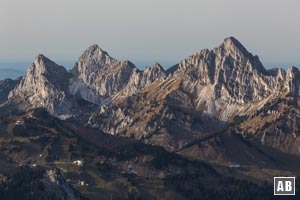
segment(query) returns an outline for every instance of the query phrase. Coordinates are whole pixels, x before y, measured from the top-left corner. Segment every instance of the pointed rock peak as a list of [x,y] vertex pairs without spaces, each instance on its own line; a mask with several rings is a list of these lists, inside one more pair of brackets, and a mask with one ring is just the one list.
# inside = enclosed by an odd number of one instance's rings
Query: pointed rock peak
[[26,76],[29,81],[29,82],[33,80],[34,79],[43,77],[46,78],[55,85],[60,84],[65,81],[69,76],[68,72],[67,71],[64,67],[57,64],[45,56],[41,54],[39,54],[35,59],[34,61],[28,68]]
[[237,39],[232,36],[229,37],[224,39],[224,43],[228,43],[236,45],[241,45],[241,44]]
[[94,44],[92,45],[87,49],[101,49],[98,44]]
[[85,50],[82,56],[87,57],[95,56],[100,57],[106,57],[111,58],[107,52],[100,48],[97,44],[94,44],[92,45]]
[[37,55],[34,61],[35,65],[43,65],[52,64],[56,64],[48,58],[42,54],[38,54],[40,55]]
[[88,68],[92,67],[92,68],[96,67],[100,67],[100,68],[105,65],[112,65],[117,62],[119,62],[117,60],[109,56],[109,54],[105,51],[100,48],[97,44],[95,44],[87,48],[79,58],[77,64],[75,64],[74,69],[78,67],[78,65],[81,67]]
[[162,67],[159,62],[155,62],[153,66],[153,68],[162,68]]
[[87,51],[92,52],[97,52],[106,53],[107,55],[107,52],[106,52],[102,49],[96,44],[94,44],[87,48]]
[[33,63],[29,69],[27,70],[32,71],[37,71],[38,69],[39,73],[42,73],[44,71],[57,71],[58,69],[60,70],[64,70],[66,69],[62,66],[60,66],[53,61],[49,59],[49,58],[42,54],[39,54],[35,59]]
[[155,69],[162,71],[166,71],[164,69],[160,64],[161,63],[156,62],[153,66],[152,68]]
[[229,50],[237,50],[237,49],[244,53],[249,54],[248,50],[235,38],[233,37],[227,37],[229,38],[225,38],[223,43],[224,44],[220,45]]

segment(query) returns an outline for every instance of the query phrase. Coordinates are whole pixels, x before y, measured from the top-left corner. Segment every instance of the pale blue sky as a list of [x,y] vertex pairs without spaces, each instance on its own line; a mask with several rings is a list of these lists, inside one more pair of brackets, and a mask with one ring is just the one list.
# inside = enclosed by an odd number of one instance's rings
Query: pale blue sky
[[150,65],[156,61],[160,62],[166,67],[176,63],[194,52],[204,48],[212,48],[219,45],[225,37],[233,36],[240,40],[250,51],[259,56],[265,65],[283,65],[300,64],[300,0],[294,0],[277,1],[271,0],[152,0],[37,0],[0,0],[0,62],[31,61],[38,53],[42,53],[56,61],[74,61],[90,45],[96,43],[114,57],[120,60],[128,59],[139,65]]

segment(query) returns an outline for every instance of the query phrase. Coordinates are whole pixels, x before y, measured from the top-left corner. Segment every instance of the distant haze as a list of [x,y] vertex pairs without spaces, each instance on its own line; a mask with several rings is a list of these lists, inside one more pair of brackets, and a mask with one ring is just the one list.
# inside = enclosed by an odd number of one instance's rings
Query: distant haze
[[129,59],[140,68],[158,61],[166,68],[195,52],[205,48],[212,48],[219,45],[225,37],[234,36],[250,51],[260,57],[265,66],[274,65],[278,66],[297,65],[300,61],[300,28],[299,24],[300,14],[300,0],[275,1],[269,0],[254,0],[250,1],[236,0],[184,0],[153,0],[149,1],[141,0],[60,0],[0,0],[0,62],[15,62],[32,61],[38,53],[42,53],[60,64],[58,60],[75,61],[88,46],[96,43],[114,57],[120,60]]

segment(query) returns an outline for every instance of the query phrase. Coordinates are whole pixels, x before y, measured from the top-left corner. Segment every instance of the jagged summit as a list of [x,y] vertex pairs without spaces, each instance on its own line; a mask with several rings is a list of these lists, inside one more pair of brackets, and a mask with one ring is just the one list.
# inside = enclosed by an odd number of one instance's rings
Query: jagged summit
[[66,87],[65,80],[67,78],[70,76],[67,71],[64,67],[57,64],[44,55],[43,54],[39,54],[35,59],[33,63],[28,67],[27,74],[25,78],[25,79],[29,79],[27,80],[28,84],[31,81],[43,79],[41,78],[44,77],[52,84],[57,87]]
[[56,116],[67,115],[71,115],[71,105],[69,97],[68,87],[70,76],[68,72],[63,66],[59,66],[44,55],[41,54],[36,57],[34,61],[28,68],[26,76],[22,78],[19,84],[15,89],[11,91],[9,95],[9,99],[18,103],[21,110],[26,110],[34,108],[45,108],[52,114]]
[[235,38],[231,36],[232,37],[225,38],[223,43],[220,45],[223,46],[228,49],[238,49],[245,53],[249,53],[247,49]]
[[90,46],[84,51],[91,54],[100,54],[109,56],[109,54],[107,52],[100,48],[98,44],[94,44]]
[[49,58],[43,54],[38,54],[35,58],[33,64],[47,67],[55,65],[59,65],[57,64]]
[[166,75],[166,73],[164,69],[160,64],[161,63],[156,62],[152,67],[149,67],[145,69],[143,73],[146,78],[147,76],[147,79],[150,79],[150,82],[153,82],[157,79],[158,80],[165,77]]
[[46,57],[46,56],[42,54],[38,54],[35,58],[34,61],[41,62],[39,61],[46,60],[50,60],[50,59]]
[[[196,109],[201,109],[210,114],[226,120],[229,117],[236,111],[237,105],[242,109],[242,105],[252,102],[258,102],[266,98],[274,93],[274,91],[281,92],[284,87],[293,95],[299,95],[299,72],[297,68],[293,67],[287,73],[283,70],[265,70],[258,57],[252,55],[235,37],[228,37],[217,47],[210,50],[205,49],[188,57],[167,71],[157,62],[151,67],[147,67],[144,71],[138,69],[134,64],[127,60],[123,61],[119,61],[113,58],[96,44],[90,46],[81,54],[70,74],[62,65],[61,67],[41,53],[35,59],[33,63],[28,69],[27,74],[14,91],[12,96],[21,94],[29,100],[31,104],[35,105],[40,104],[47,106],[46,104],[57,106],[57,104],[49,101],[56,100],[60,102],[64,95],[69,102],[68,96],[78,96],[86,100],[100,105],[108,99],[114,96],[126,97],[136,93],[155,83],[162,84],[167,83],[165,88],[180,88],[184,94],[189,94]],[[224,109],[225,102],[232,107]],[[57,95],[59,92],[61,96]]]
[[232,59],[232,62],[239,62],[246,67],[247,63],[251,63],[251,64],[254,70],[256,70],[260,73],[267,74],[267,70],[265,69],[258,56],[251,53],[246,49],[244,45],[235,38],[233,37],[229,37],[224,39],[224,41],[219,47],[215,49],[215,51],[218,55],[222,55],[222,52],[224,52],[226,57],[227,56],[229,60]]
[[[207,49],[200,50],[200,51],[193,54],[182,61],[178,65],[178,70],[180,71],[188,69],[193,66],[203,67],[207,68],[206,70],[212,76],[215,70],[221,67],[225,70],[230,72],[238,69],[239,67],[239,70],[244,69],[241,71],[255,71],[262,74],[267,75],[268,73],[261,62],[260,63],[259,57],[250,53],[235,37],[229,37],[224,39],[223,43],[216,47],[211,50]],[[177,67],[174,67],[171,71],[177,70]],[[213,81],[211,77],[209,78]]]
[[213,50],[219,54],[225,53],[224,54],[228,55],[228,54],[235,59],[240,60],[245,59],[249,59],[249,60],[254,62],[258,62],[257,65],[261,65],[261,66],[258,67],[261,68],[262,64],[260,62],[258,56],[255,56],[251,54],[241,42],[237,39],[231,36],[232,37],[225,38],[223,42],[219,47],[215,48]]
[[107,52],[102,49],[96,44],[92,45],[85,50],[79,58],[77,64],[76,62],[75,67],[83,61],[87,62],[91,62],[88,64],[92,65],[96,65],[100,67],[100,66],[108,64],[113,64],[111,63],[117,62],[117,60],[111,57]]
[[[300,72],[298,68],[292,66],[287,72],[282,69],[274,69],[261,73],[264,69],[258,58],[254,56],[234,37],[228,37],[217,47],[210,50],[206,49],[192,55],[182,61],[167,71],[157,62],[144,70],[139,70],[129,61],[118,61],[110,56],[97,45],[92,45],[83,52],[71,73],[42,54],[38,55],[21,81],[6,81],[0,82],[0,96],[5,98],[0,99],[0,113],[13,113],[12,111],[27,111],[37,108],[44,108],[53,115],[63,119],[73,117],[70,121],[55,123],[59,129],[54,130],[52,126],[44,130],[51,134],[51,138],[74,135],[75,139],[64,139],[60,141],[50,142],[56,148],[59,142],[65,147],[69,144],[73,144],[79,137],[90,138],[97,143],[106,140],[95,139],[94,128],[90,134],[79,125],[77,131],[77,124],[89,126],[100,129],[99,134],[106,133],[126,137],[133,137],[149,144],[160,145],[173,152],[177,151],[190,144],[201,144],[192,149],[194,157],[201,158],[207,154],[215,162],[216,158],[221,158],[222,163],[235,163],[231,160],[224,162],[222,156],[226,149],[230,149],[228,155],[236,151],[235,147],[242,148],[248,154],[249,149],[251,159],[256,160],[258,154],[252,154],[255,148],[251,145],[244,149],[243,145],[249,139],[254,138],[255,145],[260,141],[265,144],[287,151],[291,149],[293,153],[299,155],[299,123]],[[22,149],[24,140],[17,133],[24,134],[23,127],[32,129],[32,119],[42,115],[26,115],[30,120],[24,120],[25,126],[19,124],[20,116],[15,117],[11,123],[1,123],[2,126],[8,124],[9,137],[14,136],[21,141]],[[145,156],[133,156],[132,159],[142,159],[142,166],[146,166],[154,160],[148,159],[148,149]],[[76,147],[73,152],[63,148],[68,158],[76,157],[80,153]],[[102,157],[91,162],[94,166],[101,160],[116,160],[114,154],[110,154],[108,159]],[[35,145],[38,140],[33,134],[27,141]],[[173,164],[163,167],[166,173],[173,168]],[[26,151],[17,149],[17,154],[26,155]],[[127,164],[121,165],[120,171],[129,168]],[[34,158],[47,159],[46,156],[40,157],[38,152]],[[241,156],[241,161],[248,165],[248,160]],[[137,169],[136,160],[130,170]],[[48,137],[42,137],[40,142],[48,141]],[[43,154],[49,150],[45,144],[45,150],[40,150]],[[57,152],[50,151],[49,155],[54,156]],[[145,174],[154,171],[152,166]],[[108,143],[115,143],[115,140],[107,140]],[[87,153],[95,152],[99,154],[98,150],[92,150]],[[202,148],[204,153],[197,154]],[[215,139],[216,134],[223,135]],[[287,145],[286,141],[290,141],[292,145]],[[43,131],[40,126],[37,132]],[[65,134],[57,131],[67,131]],[[8,100],[6,97],[11,90]],[[8,141],[9,145],[16,145]],[[18,125],[14,129],[13,124]],[[138,169],[140,174],[143,170]],[[228,132],[223,132],[228,128]],[[241,134],[246,137],[241,138]],[[31,148],[27,150],[32,152]]]
[[86,70],[90,73],[101,68],[110,66],[115,65],[118,61],[110,56],[107,52],[103,50],[96,44],[94,44],[87,48],[79,58],[74,67],[72,70],[72,73],[77,76],[79,75]]
[[107,52],[102,50],[98,45],[93,45],[83,52],[83,53],[79,58],[74,67],[71,71],[74,77],[71,81],[70,88],[71,93],[74,94],[78,93],[85,99],[92,102],[99,104],[103,97],[107,97],[114,94],[124,88],[127,84],[133,72],[136,68],[134,64],[127,60],[123,61],[119,61],[111,57]]
[[45,70],[51,70],[57,68],[65,68],[61,66],[60,66],[53,61],[49,59],[49,58],[42,54],[38,54],[35,58],[33,63],[32,64],[33,67],[39,68],[43,68]]
[[155,69],[162,70],[160,71],[165,71],[163,67],[161,66],[159,62],[155,62],[152,68]]

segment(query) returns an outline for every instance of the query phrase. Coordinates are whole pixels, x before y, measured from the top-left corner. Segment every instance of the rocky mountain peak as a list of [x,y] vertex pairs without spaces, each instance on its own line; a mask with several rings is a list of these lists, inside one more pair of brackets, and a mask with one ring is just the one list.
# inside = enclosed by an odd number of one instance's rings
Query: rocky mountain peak
[[119,91],[123,89],[127,84],[129,80],[131,75],[136,68],[134,64],[127,60],[125,61],[119,61],[109,56],[107,52],[102,50],[98,45],[92,45],[80,56],[77,62],[71,72],[74,76],[71,82],[70,86],[70,90],[72,94],[78,93],[85,99],[95,103],[100,104],[102,99],[114,94]]
[[50,72],[54,70],[55,72],[56,68],[60,68],[61,67],[56,64],[56,63],[52,61],[48,58],[42,54],[39,54],[34,60],[33,64],[29,67],[33,68],[33,70],[41,72],[49,71]]
[[9,100],[17,102],[19,105],[21,110],[25,110],[35,108],[45,108],[51,113],[56,116],[65,115],[71,114],[71,104],[69,100],[69,96],[68,87],[69,83],[70,75],[64,67],[58,65],[45,56],[41,54],[36,57],[34,61],[28,68],[26,76],[22,78],[22,79],[16,88],[10,92],[9,96]]
[[254,55],[251,54],[236,38],[232,37],[227,37],[229,38],[225,38],[223,43],[217,48],[213,50],[218,57],[223,57],[227,64],[231,64],[230,65],[229,67],[234,66],[234,62],[236,65],[240,65],[242,67],[246,67],[246,69],[244,70],[252,71],[254,70],[260,73],[267,75],[267,72],[260,61],[258,56]]
[[57,64],[42,54],[40,54],[35,58],[34,62],[28,67],[27,74],[25,78],[30,79],[28,78],[33,79],[30,81],[35,81],[38,79],[45,78],[49,81],[54,85],[58,87],[62,86],[65,81],[65,79],[63,78],[69,77],[69,73],[67,71],[64,67]]
[[183,78],[182,81],[182,87],[184,91],[193,95],[196,99],[195,103],[196,107],[205,111],[214,116],[221,116],[220,118],[225,120],[234,113],[237,106],[233,106],[227,110],[224,109],[225,105],[231,105],[236,104],[241,106],[253,101],[260,101],[270,95],[271,95],[273,86],[276,85],[276,81],[265,69],[257,56],[253,56],[238,40],[233,37],[230,37],[225,39],[221,45],[211,50],[205,49],[198,52],[181,61],[177,70],[174,74]]
[[37,65],[44,65],[41,63],[48,62],[51,60],[42,54],[38,54],[34,60],[34,63]]
[[248,50],[235,38],[233,37],[227,37],[229,38],[225,38],[223,43],[220,45],[228,50],[235,50],[233,51],[239,50],[245,54],[249,54]]
[[110,64],[117,61],[118,60],[116,60],[110,56],[107,52],[102,49],[96,44],[94,44],[87,48],[81,56],[80,55],[79,61],[80,59],[80,58],[85,59],[89,58],[95,60],[93,61],[98,61],[94,64]]
[[155,62],[152,68],[156,70],[163,71],[165,71],[163,67],[161,66],[159,62]]
[[88,81],[85,79],[87,79],[86,75],[103,68],[115,65],[118,61],[115,59],[109,56],[109,54],[105,51],[101,49],[98,45],[94,44],[87,48],[79,58],[73,69],[70,71],[76,76],[80,76],[83,80]]
[[213,80],[214,77],[219,70],[226,71],[228,75],[236,73],[233,71],[238,71],[241,73],[246,72],[253,73],[255,70],[255,73],[261,73],[267,75],[267,72],[260,61],[258,57],[251,54],[238,40],[233,37],[227,37],[221,45],[211,50],[207,49],[204,49],[190,56],[182,61],[179,65],[178,70],[180,71],[189,69],[194,68],[203,72],[204,73],[210,76],[205,78],[212,83],[216,80]]
[[89,51],[93,52],[99,50],[102,52],[103,52],[107,53],[101,49],[98,44],[94,44],[90,46],[86,49]]
[[84,56],[85,58],[85,56],[98,58],[99,62],[100,60],[105,62],[105,61],[109,62],[107,61],[112,61],[116,60],[111,57],[110,56],[107,52],[102,49],[96,44],[95,44],[93,45],[92,45],[86,49],[82,56]]
[[147,68],[145,69],[143,73],[143,76],[145,80],[149,84],[155,81],[156,80],[162,79],[166,77],[166,73],[162,66],[157,62],[152,66],[153,67]]

